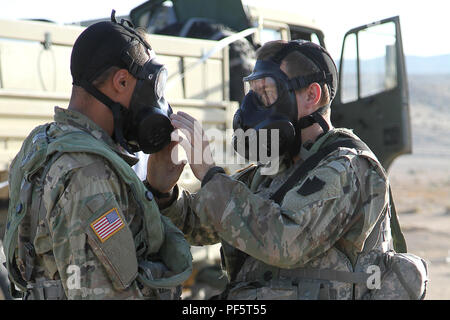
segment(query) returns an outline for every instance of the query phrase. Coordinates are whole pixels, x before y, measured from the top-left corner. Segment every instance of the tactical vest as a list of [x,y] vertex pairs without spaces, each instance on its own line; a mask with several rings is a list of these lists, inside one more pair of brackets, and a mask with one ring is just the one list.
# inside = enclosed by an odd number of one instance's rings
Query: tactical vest
[[[303,268],[285,269],[268,265],[251,257],[226,243],[222,241],[222,261],[229,272],[231,283],[221,297],[232,299],[399,299],[419,299],[424,297],[427,278],[426,262],[416,256],[406,253],[406,244],[397,219],[390,189],[390,202],[380,214],[374,227],[364,243],[364,247],[357,260],[354,264],[337,248],[333,247]],[[365,158],[376,167],[380,174],[385,177],[385,172],[381,165],[367,146],[352,135],[340,132],[340,137],[334,142],[322,148],[315,154],[306,160],[270,198],[280,204],[286,193],[324,158],[339,147],[346,147],[355,148],[360,151],[370,151],[359,155]],[[382,273],[381,278],[386,279],[381,284],[381,288],[374,290],[368,289],[368,281],[371,274],[367,272],[367,268],[372,265],[379,266]],[[254,166],[243,171],[235,177],[246,184],[255,173],[258,167]],[[392,233],[394,237],[394,246],[398,254],[389,247]],[[328,266],[327,261],[339,261],[338,265]],[[354,224],[351,220],[347,230]],[[391,224],[393,228],[391,233]]]
[[[140,237],[135,237],[134,241],[145,241],[146,252],[141,254],[137,278],[143,285],[153,289],[163,288],[168,289],[178,286],[188,278],[192,271],[192,258],[189,247],[181,231],[176,228],[169,219],[161,215],[155,201],[148,201],[148,191],[127,163],[105,143],[82,131],[72,131],[53,138],[48,136],[47,132],[51,124],[36,127],[24,142],[20,151],[11,164],[9,176],[9,193],[10,201],[8,211],[7,227],[3,244],[6,258],[6,264],[12,284],[10,289],[14,292],[14,284],[23,293],[30,289],[37,291],[47,288],[44,295],[39,298],[61,299],[64,294],[61,284],[57,281],[41,279],[31,279],[34,258],[32,245],[37,221],[40,215],[45,217],[45,210],[41,202],[43,191],[43,182],[52,164],[64,153],[77,152],[90,153],[104,158],[111,166],[122,182],[129,187],[134,198],[137,202],[143,217],[145,234]],[[164,264],[164,268],[171,271],[169,276],[165,276],[160,272],[154,272],[161,266],[145,258],[152,254],[157,254]]]

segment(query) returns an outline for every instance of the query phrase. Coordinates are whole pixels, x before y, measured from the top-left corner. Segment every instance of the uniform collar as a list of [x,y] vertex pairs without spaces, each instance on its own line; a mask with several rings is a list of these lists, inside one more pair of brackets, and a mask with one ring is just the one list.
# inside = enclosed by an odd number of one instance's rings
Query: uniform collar
[[336,130],[335,128],[331,128],[327,133],[323,134],[314,142],[313,143],[309,142],[304,143],[301,147],[300,152],[300,157],[303,161],[307,159],[319,150],[329,138],[335,134]]
[[337,137],[339,137],[341,133],[345,135],[350,135],[354,136],[353,131],[348,129],[342,128],[332,128],[325,134],[321,136],[313,143],[306,143],[302,145],[300,152],[300,156],[302,160],[305,160],[317,152],[322,148],[335,141]]
[[96,139],[101,141],[106,144],[123,159],[131,166],[135,165],[139,160],[135,156],[131,155],[125,151],[122,147],[115,143],[111,136],[107,135],[109,134],[88,117],[79,112],[74,110],[55,107],[54,122],[65,124],[76,128],[85,132],[89,134]]
[[272,179],[279,175],[283,175],[287,177],[299,167],[304,161],[324,147],[332,143],[341,136],[341,133],[345,135],[354,135],[352,131],[348,129],[342,128],[332,128],[325,134],[321,136],[313,143],[306,143],[301,147],[300,154],[300,159],[293,164],[291,158],[286,155],[283,155],[278,158],[279,163],[279,167],[278,171],[272,174],[263,176],[261,173],[261,167],[257,171],[253,179],[252,186],[257,185],[261,182],[263,178],[268,178]]

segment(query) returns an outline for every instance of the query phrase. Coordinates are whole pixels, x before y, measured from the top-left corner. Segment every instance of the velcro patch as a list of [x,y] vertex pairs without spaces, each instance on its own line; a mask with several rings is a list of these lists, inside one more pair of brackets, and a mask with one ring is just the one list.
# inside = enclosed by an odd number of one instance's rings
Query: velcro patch
[[102,243],[104,242],[124,227],[125,225],[122,219],[118,213],[117,208],[114,208],[104,214],[99,218],[90,224],[92,229]]
[[303,196],[307,196],[319,191],[323,188],[326,183],[320,179],[315,176],[313,177],[315,178],[308,178],[303,184],[296,192]]

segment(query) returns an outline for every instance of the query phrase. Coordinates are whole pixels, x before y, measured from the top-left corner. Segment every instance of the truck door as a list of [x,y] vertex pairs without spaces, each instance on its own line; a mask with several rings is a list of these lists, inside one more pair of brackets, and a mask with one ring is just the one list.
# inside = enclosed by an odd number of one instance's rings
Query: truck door
[[385,168],[387,170],[395,158],[400,155],[410,153],[412,148],[411,129],[409,114],[409,101],[406,72],[399,17],[396,16],[350,30],[345,34],[339,66],[339,85],[337,94],[332,105],[332,121],[334,126],[350,128],[363,140],[367,143]]

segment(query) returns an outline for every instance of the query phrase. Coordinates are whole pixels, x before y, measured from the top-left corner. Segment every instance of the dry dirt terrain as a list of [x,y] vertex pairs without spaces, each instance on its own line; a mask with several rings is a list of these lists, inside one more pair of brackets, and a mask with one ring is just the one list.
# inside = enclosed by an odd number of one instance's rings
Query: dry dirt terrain
[[[450,299],[450,111],[448,102],[450,101],[450,75],[448,76],[409,76],[411,104],[410,102],[413,139],[413,154],[402,156],[395,160],[389,171],[393,193],[400,222],[408,244],[408,251],[420,256],[428,261],[430,279],[426,299]],[[431,92],[440,92],[432,97]]]

